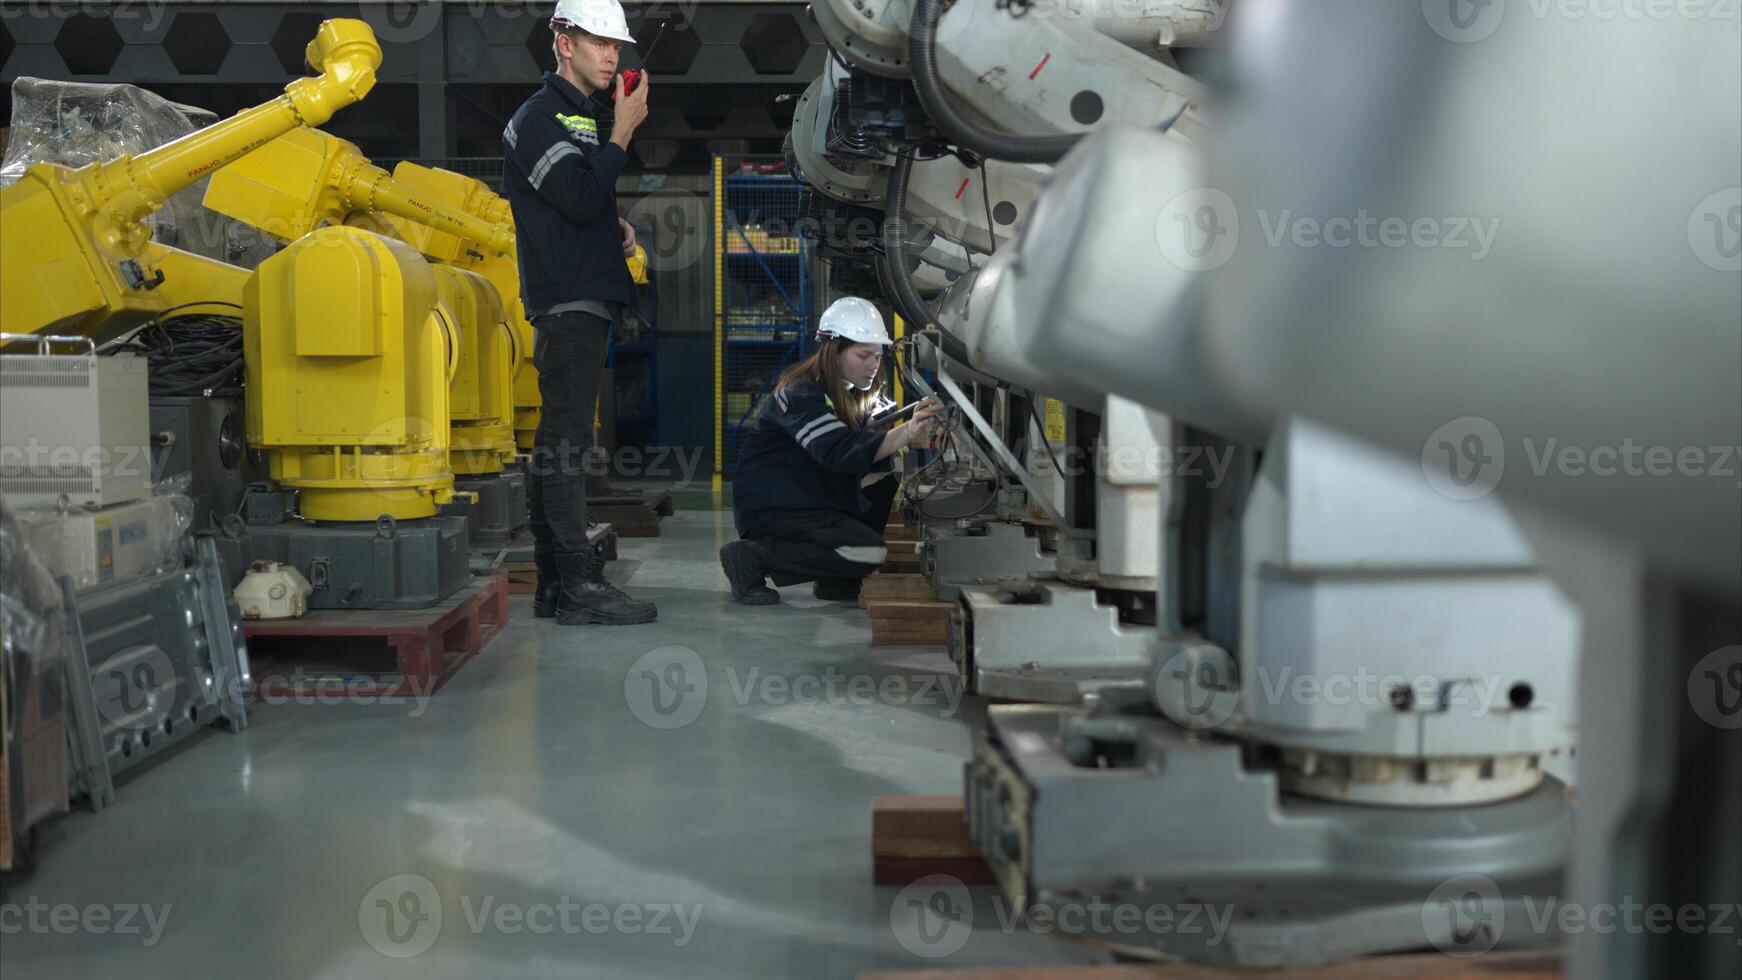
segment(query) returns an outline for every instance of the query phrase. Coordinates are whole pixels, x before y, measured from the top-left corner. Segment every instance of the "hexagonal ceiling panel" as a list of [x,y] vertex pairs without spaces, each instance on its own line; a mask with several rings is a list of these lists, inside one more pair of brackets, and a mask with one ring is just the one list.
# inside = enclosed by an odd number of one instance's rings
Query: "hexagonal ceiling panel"
[[232,46],[231,40],[216,14],[204,12],[181,12],[176,15],[163,40],[163,46],[179,72],[185,75],[217,75]]
[[319,14],[298,12],[283,15],[271,38],[270,45],[285,72],[293,76],[309,74],[305,56],[307,45],[314,37],[319,26],[326,18]]
[[113,68],[123,47],[121,36],[109,19],[88,14],[77,14],[63,22],[56,36],[54,44],[69,72],[78,75],[101,75],[109,73]]
[[770,12],[756,14],[738,43],[757,74],[790,74],[797,70],[810,45],[793,14]]

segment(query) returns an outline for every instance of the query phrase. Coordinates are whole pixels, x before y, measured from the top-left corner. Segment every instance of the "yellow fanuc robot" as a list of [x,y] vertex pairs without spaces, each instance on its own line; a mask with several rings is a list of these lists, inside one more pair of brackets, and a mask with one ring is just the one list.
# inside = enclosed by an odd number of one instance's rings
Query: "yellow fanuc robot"
[[[400,219],[389,219],[406,239],[433,261],[479,272],[497,286],[520,344],[520,358],[514,374],[514,428],[517,445],[525,452],[531,449],[541,410],[537,371],[533,359],[533,330],[521,302],[517,259],[513,253],[501,257],[467,247],[465,242],[428,225],[413,225]],[[512,222],[511,204],[479,180],[453,172],[401,161],[392,172],[396,180],[450,206],[483,219],[507,224]],[[639,285],[649,284],[646,250],[638,244],[634,255],[626,259],[633,281]]]
[[[412,229],[462,242],[462,250],[512,265],[513,231],[508,225],[466,214],[392,177],[374,165],[351,143],[307,128],[293,130],[213,175],[204,203],[208,207],[289,242],[324,227],[344,225],[397,239]],[[524,475],[510,468],[515,456],[512,383],[520,342],[507,321],[497,287],[476,272],[440,264],[433,269],[438,315],[451,335],[448,398],[448,465],[455,478],[456,497],[444,511],[467,517],[472,547],[498,548],[527,523]],[[311,370],[328,370],[329,366],[304,364]]]
[[[397,217],[389,219],[402,237],[433,262],[473,271],[485,277],[496,287],[515,335],[519,357],[513,371],[513,427],[516,444],[520,450],[530,450],[542,403],[537,386],[537,371],[532,359],[534,333],[521,300],[517,258],[512,251],[503,256],[469,246],[467,241],[429,225],[417,225]],[[483,183],[465,175],[402,161],[393,170],[393,179],[427,197],[482,220],[512,227],[510,203]]]
[[176,303],[166,286],[173,270],[159,262],[165,252],[151,248],[149,227],[140,220],[159,208],[168,196],[293,128],[325,123],[336,111],[363,98],[373,86],[382,54],[369,27],[360,20],[334,19],[323,22],[306,50],[307,63],[321,74],[292,81],[280,97],[153,150],[74,170],[53,164],[32,165],[17,183],[0,190],[0,321],[7,331],[88,335],[102,342],[152,319]]

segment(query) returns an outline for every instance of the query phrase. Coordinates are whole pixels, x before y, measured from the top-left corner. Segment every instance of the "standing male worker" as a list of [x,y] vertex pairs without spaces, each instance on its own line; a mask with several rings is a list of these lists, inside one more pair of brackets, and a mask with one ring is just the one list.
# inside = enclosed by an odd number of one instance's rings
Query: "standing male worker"
[[558,0],[551,24],[557,69],[516,112],[504,131],[504,189],[514,215],[523,303],[535,330],[534,355],[543,407],[529,466],[529,505],[538,574],[534,613],[565,625],[649,623],[658,617],[654,603],[636,600],[608,584],[587,540],[584,463],[592,448],[594,412],[609,333],[623,306],[635,301],[634,287],[625,259],[635,251],[634,229],[617,214],[614,187],[635,130],[647,118],[648,79],[644,72],[631,92],[616,74],[622,44],[633,43],[619,0]]

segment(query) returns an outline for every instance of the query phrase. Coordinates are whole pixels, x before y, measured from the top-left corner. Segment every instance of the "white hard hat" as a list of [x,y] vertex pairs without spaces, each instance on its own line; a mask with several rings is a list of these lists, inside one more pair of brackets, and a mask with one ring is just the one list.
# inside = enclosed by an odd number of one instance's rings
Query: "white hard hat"
[[551,21],[552,25],[564,24],[578,28],[592,35],[619,40],[632,44],[635,40],[628,30],[624,9],[617,0],[558,0]]
[[820,317],[817,334],[819,339],[837,335],[852,342],[888,345],[892,343],[881,314],[875,305],[868,300],[858,297],[844,297],[831,304]]

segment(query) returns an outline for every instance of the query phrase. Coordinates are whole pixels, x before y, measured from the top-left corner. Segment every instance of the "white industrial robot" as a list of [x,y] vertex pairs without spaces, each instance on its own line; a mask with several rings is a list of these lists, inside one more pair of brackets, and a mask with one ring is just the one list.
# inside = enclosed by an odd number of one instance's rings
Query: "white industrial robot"
[[[1090,17],[1035,17],[989,2],[956,4],[933,29],[953,44],[929,49],[936,57],[908,57],[910,12],[905,4],[817,5],[816,15],[838,56],[799,101],[791,146],[795,167],[822,198],[812,212],[826,254],[857,266],[917,329],[908,375],[931,374],[963,422],[958,466],[975,474],[948,507],[932,499],[915,509],[924,521],[923,560],[940,597],[958,602],[951,647],[970,686],[996,696],[1075,702],[1086,689],[1145,683],[1148,635],[1156,622],[1160,469],[1165,454],[1142,410],[1091,386],[1061,383],[1041,367],[1007,360],[977,344],[998,339],[977,329],[985,310],[973,303],[978,283],[997,276],[995,251],[1009,247],[1074,130],[1104,120],[1167,128],[1184,140],[1202,129],[1195,110],[1203,86],[1175,68],[1170,47],[1201,42],[1219,21],[1214,4],[1152,3],[1135,17],[1108,9]],[[1012,63],[1033,56],[1022,85],[1006,84]],[[1012,125],[1028,134],[1013,138],[998,127]],[[1043,403],[1056,425],[1041,422]]]
[[[1738,298],[1738,68],[1733,35],[1688,20],[1632,27],[1509,19],[1496,4],[1472,25],[1438,16],[1434,5],[1243,3],[1224,26],[1219,4],[1151,3],[1156,23],[1033,15],[1030,5],[919,0],[903,28],[905,5],[818,3],[816,17],[845,63],[883,77],[909,76],[938,143],[1010,163],[1057,165],[1057,172],[999,248],[928,309],[900,262],[877,267],[886,298],[913,323],[934,325],[928,367],[952,364],[1118,418],[1102,399],[1127,399],[1160,447],[1233,448],[1237,460],[1218,480],[1161,472],[1153,489],[1157,576],[1144,686],[1089,687],[1081,705],[992,707],[966,776],[969,825],[1005,892],[1020,904],[1231,905],[1238,913],[1224,935],[1151,928],[1095,937],[1125,953],[1243,966],[1307,966],[1376,952],[1571,946],[1576,976],[1735,975],[1739,950],[1719,932],[1566,929],[1543,908],[1736,902],[1738,797],[1737,680],[1738,509],[1734,482],[1518,480],[1479,470],[1497,448],[1469,417],[1482,413],[1510,435],[1655,436],[1658,444],[1738,445]],[[1365,206],[1416,216],[1482,206],[1525,226],[1507,260],[1481,265],[1440,251],[1265,247],[1260,209],[1333,216]],[[1144,47],[1226,32],[1227,115],[1208,121],[1181,85],[1144,85],[1144,68],[1175,82],[1169,59]],[[879,190],[876,163],[859,167],[886,213],[886,255],[902,246],[904,184],[916,168],[897,153]],[[1141,91],[1147,114],[1093,86],[1101,112],[1076,114],[1069,76]],[[1568,794],[1576,720],[1597,704],[1610,713],[1580,749],[1578,819]],[[1625,116],[1646,129],[1622,146],[1606,144],[1604,120]],[[1524,76],[1556,79],[1545,93],[1504,84]],[[1664,91],[1670,64],[1688,70]]]

